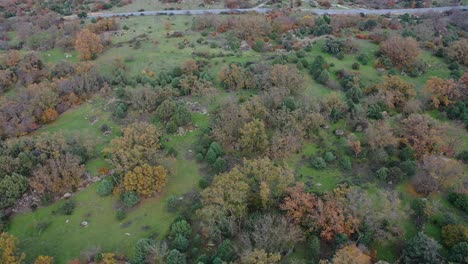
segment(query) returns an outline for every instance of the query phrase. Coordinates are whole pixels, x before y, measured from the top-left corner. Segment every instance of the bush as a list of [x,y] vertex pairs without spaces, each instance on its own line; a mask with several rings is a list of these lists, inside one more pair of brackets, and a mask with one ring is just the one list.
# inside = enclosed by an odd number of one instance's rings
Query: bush
[[454,207],[459,209],[467,213],[468,213],[468,196],[467,194],[452,192],[448,195],[448,200]]
[[73,212],[75,208],[75,204],[74,201],[70,200],[68,200],[58,208],[57,212],[64,215],[71,215]]
[[340,166],[343,170],[348,171],[352,169],[352,162],[350,157],[348,156],[343,156],[340,160]]
[[447,259],[452,262],[455,263],[466,263],[466,261],[468,258],[468,242],[462,242],[452,247],[449,252]]
[[136,243],[134,251],[134,255],[132,263],[135,264],[142,264],[146,263],[146,259],[148,255],[150,248],[152,244],[152,241],[148,239],[141,239]]
[[449,225],[442,227],[441,233],[441,237],[444,244],[449,248],[461,242],[463,242],[468,241],[468,228],[461,224],[457,224],[459,225]]
[[316,169],[322,169],[326,168],[327,165],[325,160],[323,158],[319,157],[314,157],[311,162],[312,167]]
[[233,244],[230,240],[224,240],[221,244],[218,249],[217,256],[218,257],[223,261],[226,262],[231,262],[235,260],[236,258],[236,253]]
[[215,173],[220,173],[226,171],[227,167],[227,163],[225,159],[221,157],[218,157],[212,167],[214,168]]
[[188,239],[184,236],[180,234],[177,234],[174,239],[172,244],[173,248],[174,248],[180,251],[181,252],[185,252],[188,248],[190,243]]
[[357,58],[358,61],[363,65],[367,65],[369,61],[369,56],[367,54],[363,53],[361,53]]
[[187,238],[189,238],[190,237],[192,233],[192,229],[189,223],[185,220],[178,220],[171,225],[170,235],[174,237],[178,235],[181,235]]
[[186,264],[186,259],[185,255],[176,249],[172,249],[167,256],[166,263],[169,264]]
[[360,65],[357,63],[353,63],[352,65],[352,69],[355,70],[359,70],[360,69]]
[[126,218],[127,214],[125,210],[121,209],[118,209],[116,212],[115,216],[116,216],[117,221],[120,221]]
[[325,70],[323,70],[318,76],[316,80],[321,84],[324,85],[328,82],[329,78],[328,72]]
[[376,171],[376,177],[381,180],[386,181],[388,178],[390,171],[388,168],[384,167],[381,168]]
[[336,159],[335,155],[331,152],[326,152],[324,155],[324,160],[327,162],[331,162],[335,160]]
[[458,159],[464,162],[464,163],[468,163],[468,150],[463,150],[462,152],[457,155],[457,159]]
[[112,179],[106,178],[108,179],[103,179],[103,180],[99,182],[97,189],[97,194],[100,196],[107,196],[111,194],[114,188],[114,183]]
[[122,194],[121,199],[126,206],[129,207],[129,208],[134,206],[139,203],[140,199],[138,195],[134,192],[126,192]]
[[416,162],[411,160],[408,160],[401,162],[399,166],[400,168],[407,177],[410,177],[415,175],[416,169]]
[[202,189],[204,189],[208,187],[209,185],[209,183],[207,179],[205,178],[203,178],[199,180],[199,187]]

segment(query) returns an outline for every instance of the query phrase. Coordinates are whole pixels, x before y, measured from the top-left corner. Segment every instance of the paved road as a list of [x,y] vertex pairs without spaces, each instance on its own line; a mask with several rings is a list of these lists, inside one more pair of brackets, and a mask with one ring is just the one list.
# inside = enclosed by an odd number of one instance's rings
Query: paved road
[[[137,12],[109,13],[89,13],[88,18],[97,18],[101,17],[106,18],[124,16],[144,16],[167,15],[196,15],[211,14],[234,13],[244,13],[249,12],[266,13],[274,10],[270,8],[264,8],[260,6],[248,9],[213,9],[191,10],[161,10]],[[367,14],[377,14],[375,15],[389,14],[398,15],[407,13],[412,14],[416,14],[430,12],[445,12],[454,9],[459,9],[468,10],[468,6],[452,6],[448,7],[421,8],[415,9],[378,9],[374,10],[362,9],[345,9],[341,10],[333,9],[299,9],[304,12],[309,12],[320,15],[328,14],[331,15],[337,15],[341,14],[346,15],[358,15],[362,13]],[[76,18],[76,16],[71,16],[67,18]]]

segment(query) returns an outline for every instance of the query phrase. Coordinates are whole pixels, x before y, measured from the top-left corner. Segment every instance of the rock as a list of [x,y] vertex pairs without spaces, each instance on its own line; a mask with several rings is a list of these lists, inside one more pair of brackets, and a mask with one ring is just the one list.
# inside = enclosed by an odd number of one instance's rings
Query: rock
[[384,72],[385,70],[385,68],[377,68],[376,70],[379,72]]
[[336,136],[343,136],[344,135],[344,131],[340,129],[336,129],[338,130],[334,130],[336,131],[334,132]]
[[360,125],[358,125],[355,130],[358,132],[362,132],[363,130],[362,126]]
[[90,224],[86,221],[82,221],[80,224],[81,227],[86,227]]
[[63,196],[63,198],[67,199],[71,197],[72,195],[72,194],[67,192],[67,194],[66,192]]
[[66,221],[67,225],[70,221],[68,218]]
[[241,41],[240,48],[241,51],[247,51],[251,49],[251,46],[245,41]]
[[394,183],[391,181],[389,181],[388,184],[391,185]]
[[388,112],[386,111],[384,111],[381,113],[384,118],[387,118],[388,116]]
[[194,152],[190,149],[187,151],[190,153]]
[[324,129],[328,130],[329,129],[329,125],[324,125],[323,128]]
[[183,127],[179,127],[178,130],[178,135],[180,136],[184,136],[186,132],[184,128]]
[[125,233],[125,235],[130,236],[132,234],[128,233]]
[[321,183],[317,183],[317,184],[315,185],[319,187],[323,185]]

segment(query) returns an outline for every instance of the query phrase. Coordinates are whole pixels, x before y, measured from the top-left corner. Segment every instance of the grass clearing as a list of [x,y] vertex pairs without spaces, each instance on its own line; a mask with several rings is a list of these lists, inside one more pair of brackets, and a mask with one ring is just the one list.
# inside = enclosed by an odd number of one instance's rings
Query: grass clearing
[[[11,222],[9,231],[20,239],[22,248],[27,254],[27,261],[30,262],[39,255],[52,255],[58,264],[66,262],[86,251],[95,248],[105,251],[122,252],[132,257],[134,244],[141,238],[154,237],[162,238],[177,215],[167,212],[166,205],[167,199],[174,195],[178,196],[195,189],[200,178],[199,167],[195,160],[186,156],[200,129],[188,133],[184,136],[171,136],[172,140],[166,144],[175,148],[179,154],[173,166],[178,169],[169,177],[167,186],[161,195],[144,200],[134,208],[129,210],[127,218],[120,222],[115,219],[115,210],[118,204],[116,197],[99,197],[96,192],[97,184],[94,184],[73,196],[72,200],[76,202],[77,206],[74,213],[69,216],[52,214],[65,201],[60,201],[50,206],[41,208],[35,211],[17,215]],[[79,130],[91,136],[96,136],[100,135],[99,126],[89,126],[88,121],[83,117],[99,113],[93,104],[87,103],[63,115],[54,123],[41,129],[36,133],[64,131],[72,133]],[[106,164],[104,159],[98,158],[87,163],[87,169],[93,173]],[[194,123],[200,127],[205,127],[208,123],[208,117],[200,114],[194,114]],[[40,223],[46,223],[49,227],[43,231],[37,228]],[[89,222],[89,227],[80,227],[80,222],[85,220]],[[102,149],[109,141],[104,141],[96,149]],[[101,112],[104,116],[109,113]]]

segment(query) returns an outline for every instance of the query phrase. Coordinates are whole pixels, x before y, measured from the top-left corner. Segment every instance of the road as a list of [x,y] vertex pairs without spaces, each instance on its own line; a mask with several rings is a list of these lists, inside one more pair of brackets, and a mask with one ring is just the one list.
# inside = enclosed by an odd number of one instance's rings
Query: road
[[[257,12],[258,13],[268,13],[274,9],[268,8],[264,8],[263,5],[259,5],[259,6],[247,9],[218,9],[172,10],[160,10],[137,12],[109,13],[89,13],[87,18],[97,18],[101,17],[106,18],[128,16],[144,16],[167,15],[195,15],[212,14],[235,13]],[[431,12],[444,12],[456,9],[468,10],[468,6],[450,6],[448,7],[420,8],[414,9],[377,9],[373,10],[367,9],[345,9],[341,10],[335,9],[300,9],[300,11],[314,13],[312,14],[323,15],[327,14],[332,15],[350,15],[369,14],[382,15],[387,14],[398,15],[407,13],[412,14],[417,14]],[[77,18],[77,16],[75,15],[66,18]]]

